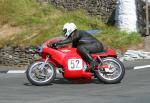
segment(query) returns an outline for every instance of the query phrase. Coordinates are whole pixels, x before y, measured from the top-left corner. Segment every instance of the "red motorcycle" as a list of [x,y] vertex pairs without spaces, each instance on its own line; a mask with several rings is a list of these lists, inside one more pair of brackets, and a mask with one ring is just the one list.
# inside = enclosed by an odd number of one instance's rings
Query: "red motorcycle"
[[125,69],[123,64],[117,59],[117,55],[115,51],[111,49],[108,49],[104,52],[93,54],[91,54],[95,61],[96,61],[100,64],[96,67],[95,67],[94,71],[88,70],[90,71],[85,71],[90,65],[91,64],[87,64],[81,57],[76,48],[66,47],[62,46],[60,47],[52,45],[50,46],[52,47],[48,47],[47,44],[55,42],[59,40],[50,40],[46,42],[40,48],[40,50],[36,51],[41,57],[30,64],[26,72],[27,79],[34,85],[40,86],[47,85],[51,84],[54,80],[56,76],[56,71],[58,71],[62,74],[64,78],[69,79],[84,78],[89,80],[90,79],[94,76],[99,80],[103,82],[108,84],[112,84],[120,82],[123,78],[125,73]]

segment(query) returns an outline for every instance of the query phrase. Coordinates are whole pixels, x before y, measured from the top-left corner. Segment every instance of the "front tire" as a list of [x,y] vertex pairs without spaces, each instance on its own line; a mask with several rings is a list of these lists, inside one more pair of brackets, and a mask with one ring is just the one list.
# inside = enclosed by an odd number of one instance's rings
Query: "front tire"
[[41,86],[50,85],[55,78],[56,76],[56,72],[54,67],[53,64],[49,63],[46,63],[43,69],[41,71],[41,68],[40,68],[44,62],[45,61],[36,61],[32,63],[31,63],[28,68],[26,72],[26,76],[30,83],[37,86]]
[[104,83],[108,84],[112,84],[119,83],[123,78],[125,74],[125,70],[124,66],[121,61],[120,62],[117,58],[109,57],[105,57],[107,58],[102,58],[103,64],[104,65],[108,65],[109,72],[105,70],[106,68],[105,69],[101,68],[98,68],[97,72],[96,70],[95,73],[96,77],[101,81]]

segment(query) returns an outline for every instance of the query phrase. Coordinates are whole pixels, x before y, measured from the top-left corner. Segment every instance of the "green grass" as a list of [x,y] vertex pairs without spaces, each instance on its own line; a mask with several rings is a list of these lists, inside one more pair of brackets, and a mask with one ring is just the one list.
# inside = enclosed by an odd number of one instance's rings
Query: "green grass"
[[120,49],[124,51],[125,50],[129,47],[134,46],[138,46],[136,45],[143,42],[143,40],[140,34],[138,33],[133,32],[131,33],[122,32],[117,29],[118,28],[112,27],[106,27],[103,31],[103,32],[96,35],[97,38],[105,44],[105,46],[117,49]]
[[109,47],[118,48],[122,48],[122,47],[126,48],[130,45],[134,45],[143,41],[138,33],[133,33],[129,34],[122,32],[121,32],[114,27],[109,27],[100,19],[94,16],[89,16],[85,10],[78,10],[69,12],[64,10],[62,11],[57,9],[53,6],[48,4],[40,4],[38,3],[34,0],[0,0],[0,25],[10,24],[13,28],[13,26],[19,27],[24,29],[23,30],[22,32],[6,38],[7,39],[0,40],[0,45],[10,44],[15,45],[37,45],[50,38],[58,36],[63,36],[62,33],[62,28],[65,22],[74,22],[77,26],[79,29],[86,30],[95,29],[99,28],[103,30],[103,32],[96,35],[96,39],[97,38],[103,42],[104,42],[105,46]]

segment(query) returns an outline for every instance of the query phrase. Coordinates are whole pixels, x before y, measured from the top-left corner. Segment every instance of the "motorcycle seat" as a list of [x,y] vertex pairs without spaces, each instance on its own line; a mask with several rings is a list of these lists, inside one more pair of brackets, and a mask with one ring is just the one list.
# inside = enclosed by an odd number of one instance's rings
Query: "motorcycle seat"
[[101,54],[105,54],[107,50],[102,51],[97,53],[91,53],[94,54],[98,55]]

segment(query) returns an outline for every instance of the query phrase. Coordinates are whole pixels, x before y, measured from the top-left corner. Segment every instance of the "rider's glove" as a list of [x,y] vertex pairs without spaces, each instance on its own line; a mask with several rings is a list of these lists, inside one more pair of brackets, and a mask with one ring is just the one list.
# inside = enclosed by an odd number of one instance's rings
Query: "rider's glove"
[[51,43],[47,45],[48,47],[53,48],[55,48],[60,44],[57,42],[53,43]]
[[47,45],[50,49],[52,45],[51,44],[51,43],[47,44]]
[[59,43],[57,42],[51,44],[53,48],[54,47],[57,47]]

